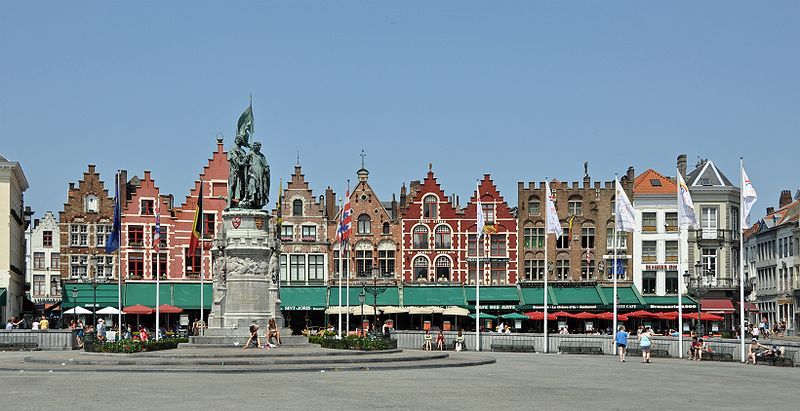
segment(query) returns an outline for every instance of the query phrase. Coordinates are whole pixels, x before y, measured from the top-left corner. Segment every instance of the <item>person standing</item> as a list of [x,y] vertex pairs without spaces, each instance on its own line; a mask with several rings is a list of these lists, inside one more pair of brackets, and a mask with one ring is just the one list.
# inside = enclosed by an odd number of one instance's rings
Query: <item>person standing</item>
[[31,325],[31,330],[39,330],[40,328],[40,324],[38,320],[39,319],[34,319]]
[[107,333],[106,326],[104,321],[101,317],[99,320],[98,318],[97,329],[97,337],[99,341],[104,342],[106,341],[106,331]]
[[47,318],[44,314],[41,315],[41,319],[39,322],[39,329],[44,330],[49,329],[49,321]]
[[458,333],[455,339],[454,345],[455,351],[460,352],[463,348],[465,339],[463,335],[463,329],[459,329]]
[[650,356],[651,352],[652,338],[653,334],[650,325],[644,327],[644,330],[639,334],[638,338],[640,346],[642,353],[642,363],[650,363]]
[[628,338],[629,334],[626,330],[624,325],[620,325],[616,334],[615,340],[619,354],[620,362],[625,362],[626,351],[628,342]]
[[424,349],[430,351],[432,348],[432,337],[430,333],[430,329],[425,331],[424,340]]
[[444,342],[445,344],[443,332],[442,330],[439,330],[437,337],[436,344],[437,342],[437,349],[441,351],[444,350]]

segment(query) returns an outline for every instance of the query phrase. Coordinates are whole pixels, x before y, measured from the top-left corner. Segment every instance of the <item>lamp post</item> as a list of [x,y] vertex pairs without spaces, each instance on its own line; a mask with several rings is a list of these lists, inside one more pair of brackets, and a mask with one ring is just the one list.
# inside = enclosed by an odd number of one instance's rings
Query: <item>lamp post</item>
[[391,274],[382,275],[379,267],[373,267],[371,271],[372,276],[370,280],[372,281],[372,286],[364,286],[364,291],[369,294],[373,296],[373,309],[374,319],[377,320],[377,296],[383,293],[387,290],[388,286],[386,285],[378,286],[378,280],[382,278],[388,278],[392,276]]
[[701,318],[701,309],[700,298],[708,292],[713,274],[708,270],[704,270],[701,262],[695,263],[695,275],[691,276],[688,271],[685,271],[684,276],[685,284],[687,288],[687,294],[696,298],[697,306],[697,314],[698,314],[696,330],[698,337],[701,337],[703,334]]
[[359,302],[361,306],[361,335],[363,338],[364,334],[363,324],[364,314],[364,306],[365,298],[364,287],[362,283],[362,290],[359,294],[358,299],[359,297]]
[[78,323],[77,314],[77,298],[79,293],[77,287],[73,286],[72,291],[71,289],[71,294],[73,301],[73,314],[75,319],[76,329],[77,327],[77,321]]
[[93,298],[93,326],[96,326],[97,322],[96,319],[97,305],[96,301],[97,301],[96,295],[97,283],[97,265],[99,257],[95,254],[90,257],[93,268],[92,278]]

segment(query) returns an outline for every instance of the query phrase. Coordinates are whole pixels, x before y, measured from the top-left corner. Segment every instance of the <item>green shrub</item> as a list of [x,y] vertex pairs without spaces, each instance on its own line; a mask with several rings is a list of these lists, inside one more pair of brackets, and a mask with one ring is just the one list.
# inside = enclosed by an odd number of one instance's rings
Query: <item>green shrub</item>
[[157,341],[155,340],[149,340],[145,342],[133,339],[117,341],[118,342],[108,342],[104,343],[98,347],[97,351],[109,353],[134,353],[139,352],[164,350],[177,348],[178,344],[188,342],[188,338],[165,338]]
[[349,335],[339,340],[333,336],[313,336],[309,337],[309,343],[318,344],[323,348],[336,349],[357,350],[368,351],[381,350],[396,349],[397,345],[396,340],[370,336],[366,337],[361,337],[354,335]]

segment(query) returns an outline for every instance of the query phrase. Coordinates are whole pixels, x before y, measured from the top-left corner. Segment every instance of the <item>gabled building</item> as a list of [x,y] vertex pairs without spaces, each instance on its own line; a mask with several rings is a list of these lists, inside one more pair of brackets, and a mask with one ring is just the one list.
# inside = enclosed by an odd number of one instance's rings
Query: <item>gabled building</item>
[[43,306],[57,303],[61,301],[60,242],[60,233],[59,224],[52,211],[47,211],[41,219],[35,219],[26,234],[28,238],[28,248],[29,262],[27,268],[26,280],[31,286],[30,295],[33,302]]
[[5,321],[13,316],[19,317],[23,309],[25,272],[25,233],[28,214],[24,205],[24,192],[30,187],[21,166],[18,162],[10,161],[0,154],[0,320]]

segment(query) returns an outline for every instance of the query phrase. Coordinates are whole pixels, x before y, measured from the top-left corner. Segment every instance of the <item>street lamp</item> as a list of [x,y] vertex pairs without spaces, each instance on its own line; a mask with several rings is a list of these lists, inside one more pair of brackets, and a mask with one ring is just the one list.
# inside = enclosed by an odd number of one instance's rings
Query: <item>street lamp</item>
[[93,326],[96,326],[97,322],[96,320],[97,304],[96,292],[97,286],[97,266],[99,258],[96,254],[91,256],[91,261],[93,268],[92,282],[93,294]]
[[75,320],[76,328],[77,326],[77,321],[78,323],[77,316],[77,300],[79,292],[78,291],[77,287],[74,286],[71,291],[71,295],[73,300],[73,304],[74,308],[73,309],[73,313]]
[[696,330],[698,337],[702,337],[703,333],[701,319],[701,306],[700,301],[701,297],[707,293],[712,280],[713,274],[711,271],[703,269],[703,264],[699,262],[695,264],[695,275],[691,276],[687,270],[684,274],[684,278],[687,289],[687,294],[695,298],[697,303],[697,315],[698,313]]
[[[371,271],[372,277],[371,276],[372,286],[364,286],[364,291],[369,294],[373,296],[373,308],[374,320],[377,320],[377,296],[383,293],[387,290],[388,286],[386,285],[378,286],[378,280],[383,279],[381,278],[387,279],[393,276],[389,273],[382,275],[379,267],[373,267]],[[377,332],[377,329],[372,331]]]
[[362,284],[362,290],[359,294],[358,298],[361,306],[361,335],[363,338],[364,334],[363,322],[364,318],[364,309],[365,295],[364,290]]

